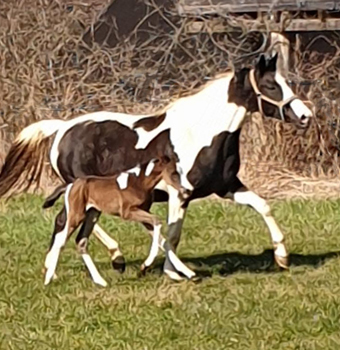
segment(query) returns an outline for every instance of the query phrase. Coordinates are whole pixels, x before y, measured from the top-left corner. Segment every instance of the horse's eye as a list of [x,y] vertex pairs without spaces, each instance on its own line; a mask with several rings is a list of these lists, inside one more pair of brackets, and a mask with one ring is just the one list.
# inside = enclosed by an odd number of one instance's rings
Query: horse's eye
[[276,89],[276,87],[274,86],[266,86],[267,89],[271,91],[277,90]]

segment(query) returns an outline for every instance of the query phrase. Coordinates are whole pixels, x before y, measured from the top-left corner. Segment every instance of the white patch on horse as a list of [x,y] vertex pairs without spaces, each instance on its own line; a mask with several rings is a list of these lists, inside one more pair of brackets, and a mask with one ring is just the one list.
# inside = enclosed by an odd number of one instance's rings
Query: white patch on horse
[[122,172],[117,178],[117,180],[116,180],[120,189],[122,190],[127,188],[128,187],[128,183],[129,175],[127,172]]
[[[293,111],[300,120],[302,116],[307,117],[306,120],[306,124],[308,121],[308,117],[312,117],[313,113],[300,99],[296,99],[289,103]],[[292,90],[288,85],[285,78],[277,71],[275,74],[275,79],[277,83],[278,83],[282,90],[283,98],[282,100],[286,100],[293,96],[294,96],[294,94]]]
[[167,116],[163,123],[157,128],[149,132],[142,130],[138,133],[139,137],[138,141],[136,145],[136,149],[142,149],[146,147],[149,142],[161,132],[170,128],[170,138],[175,151],[180,159],[179,164],[182,169],[181,182],[183,187],[192,191],[193,187],[187,179],[187,175],[192,167],[199,152],[203,147],[210,146],[214,137],[224,131],[235,132],[242,126],[246,113],[246,109],[228,101],[228,93],[229,85],[234,73],[230,72],[214,80],[210,83],[202,90],[195,94],[178,100],[167,110]]
[[61,120],[41,120],[43,121],[36,122],[28,126],[22,130],[16,139],[17,142],[21,142],[36,141],[41,138],[45,138],[50,136],[57,132],[61,128],[65,122]]
[[147,166],[145,172],[145,176],[150,176],[154,168],[155,164],[155,159],[154,159],[150,161]]
[[127,170],[127,174],[128,173],[134,174],[138,177],[141,171],[141,169],[139,165],[137,165],[137,166],[131,169]]

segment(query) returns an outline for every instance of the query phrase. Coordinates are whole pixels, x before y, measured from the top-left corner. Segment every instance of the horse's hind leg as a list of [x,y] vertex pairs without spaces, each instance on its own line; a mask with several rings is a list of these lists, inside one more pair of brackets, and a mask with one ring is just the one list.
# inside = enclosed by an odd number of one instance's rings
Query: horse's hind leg
[[93,208],[91,208],[86,212],[86,216],[82,226],[76,238],[76,242],[78,250],[82,257],[86,266],[87,267],[92,278],[95,283],[105,287],[107,283],[101,276],[98,271],[91,257],[88,253],[87,249],[89,237],[101,213],[101,212]]
[[95,224],[93,232],[95,236],[109,251],[111,255],[111,257],[112,267],[122,273],[125,271],[125,259],[119,248],[119,246],[117,242],[113,239],[97,224]]

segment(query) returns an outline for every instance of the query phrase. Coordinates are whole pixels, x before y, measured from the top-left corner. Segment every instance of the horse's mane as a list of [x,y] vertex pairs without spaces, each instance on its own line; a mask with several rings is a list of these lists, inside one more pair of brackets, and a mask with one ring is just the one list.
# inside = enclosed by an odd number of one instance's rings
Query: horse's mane
[[157,118],[166,113],[168,109],[169,109],[176,103],[180,100],[186,98],[193,96],[202,91],[213,84],[218,80],[225,78],[233,74],[234,74],[234,72],[230,70],[229,71],[221,73],[216,74],[216,75],[202,84],[194,88],[189,91],[180,92],[176,98],[174,99],[164,107],[156,111],[152,116]]

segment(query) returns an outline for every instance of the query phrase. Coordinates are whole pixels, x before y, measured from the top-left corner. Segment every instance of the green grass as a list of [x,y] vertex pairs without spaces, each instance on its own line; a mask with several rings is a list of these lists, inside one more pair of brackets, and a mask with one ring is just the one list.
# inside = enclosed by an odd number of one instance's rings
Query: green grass
[[[109,257],[105,249],[92,236],[90,250],[99,270],[110,285],[104,289],[94,285],[88,275],[71,239],[62,253],[58,268],[58,279],[47,287],[43,286],[42,266],[52,230],[55,211],[41,211],[42,198],[33,196],[22,196],[8,202],[0,201],[0,349],[132,349],[179,349],[243,349],[247,350],[340,349],[340,201],[293,201],[272,203],[273,214],[286,236],[293,264],[289,271],[281,272],[275,267],[269,235],[262,219],[251,209],[231,204],[205,201],[191,204],[188,212],[179,249],[179,257],[205,277],[199,285],[191,282],[173,283],[161,274],[162,254],[146,278],[137,278],[139,266],[148,253],[150,239],[140,226],[104,216],[100,221],[106,230],[118,240],[127,260],[127,271],[121,276],[111,269]],[[154,206],[154,211],[165,218],[166,206]]]

